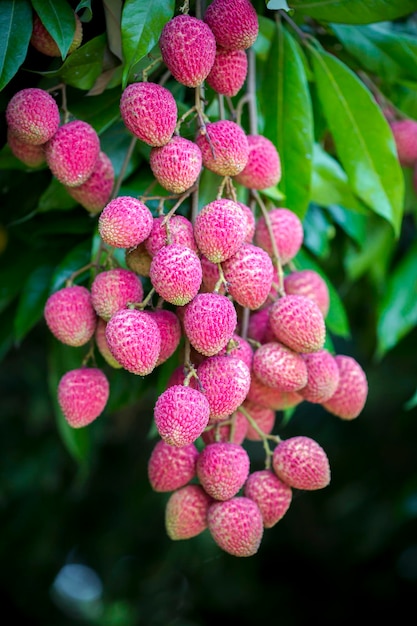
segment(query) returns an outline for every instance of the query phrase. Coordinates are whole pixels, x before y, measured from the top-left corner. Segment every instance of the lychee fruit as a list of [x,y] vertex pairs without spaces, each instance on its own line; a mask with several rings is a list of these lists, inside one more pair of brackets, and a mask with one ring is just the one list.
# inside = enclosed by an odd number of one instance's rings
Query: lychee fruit
[[302,355],[307,367],[307,373],[308,377],[307,384],[304,388],[299,391],[303,398],[309,402],[321,404],[330,399],[337,389],[340,377],[338,365],[333,355],[326,348],[318,351]]
[[139,275],[145,277],[149,277],[150,268],[152,257],[146,249],[145,241],[137,245],[136,247],[127,249],[125,251],[125,260],[127,268]]
[[200,259],[196,253],[188,247],[181,244],[175,243],[163,246],[153,258],[151,263],[149,276],[153,286],[158,294],[165,300],[170,303],[179,306],[183,306],[192,300],[197,294],[200,288],[202,280],[202,271]]
[[230,120],[220,120],[215,122],[207,123],[199,132],[195,140],[201,151],[203,166],[207,169],[221,176],[233,176],[241,172],[247,163],[249,155],[249,146],[246,134],[242,127],[236,123]]
[[316,490],[326,487],[330,482],[330,470],[329,461],[326,453],[322,447],[314,440],[309,437],[303,436],[295,436],[282,441],[274,448],[272,459],[272,466],[275,473],[281,480],[291,487],[302,490]]
[[190,220],[184,216],[175,214],[170,217],[165,224],[165,216],[154,217],[152,229],[148,237],[144,243],[146,249],[151,258],[163,247],[169,243],[176,243],[184,245],[198,253],[198,250],[194,235],[193,226]]
[[200,148],[195,142],[180,136],[175,136],[170,139],[168,143],[160,147],[153,147],[150,152],[150,167],[155,178],[163,188],[174,193],[180,194],[189,189],[197,180],[202,168],[202,156]]
[[204,21],[189,15],[185,14],[175,16],[165,24],[160,35],[159,44],[163,61],[175,79],[183,85],[194,88],[202,84],[211,70],[215,59],[216,49],[216,41],[212,31]]
[[[47,56],[54,57],[62,57],[61,52],[56,42],[43,24],[39,16],[36,14],[34,15],[32,32],[30,40],[31,45],[39,52]],[[74,11],[75,27],[74,37],[66,55],[70,54],[80,47],[83,37],[83,29],[81,20],[78,15]]]
[[262,514],[255,501],[244,496],[235,496],[227,501],[214,501],[209,507],[207,517],[208,528],[215,543],[224,551],[234,556],[241,557],[248,557],[257,553],[262,540],[264,527]]
[[218,355],[226,354],[233,358],[237,358],[243,361],[248,367],[250,369],[252,368],[253,356],[253,349],[250,343],[245,339],[236,333],[233,333],[232,337],[223,349],[218,352]]
[[180,447],[194,443],[207,426],[209,419],[210,409],[208,401],[202,392],[189,386],[181,385],[172,385],[161,394],[156,401],[154,409],[154,418],[157,429],[162,439],[170,445]]
[[[295,213],[285,208],[274,208],[269,211],[268,216],[272,232],[281,264],[285,265],[296,256],[302,246],[304,235],[303,226],[301,221]],[[265,216],[262,216],[257,220],[254,237],[254,242],[268,253],[273,258],[274,252]]]
[[222,263],[222,267],[224,275],[228,284],[228,292],[233,299],[239,304],[252,310],[258,309],[264,304],[268,297],[272,284],[274,269],[272,261],[269,255],[262,249],[254,244],[243,243],[235,254]]
[[313,299],[319,307],[324,317],[326,317],[328,313],[330,305],[330,300],[329,289],[326,282],[319,273],[311,269],[303,269],[305,270],[292,271],[284,277],[284,290],[287,295],[302,295]]
[[47,325],[52,334],[61,342],[72,347],[77,347],[85,345],[93,336],[95,331],[97,320],[97,316],[92,304],[91,293],[86,287],[78,285],[71,285],[73,286],[63,287],[49,296],[45,304],[44,311],[44,317]]
[[199,453],[197,447],[192,443],[182,447],[171,446],[163,440],[159,440],[155,445],[149,459],[147,468],[149,481],[153,490],[157,492],[169,492],[181,488],[194,478],[196,471],[196,463]]
[[238,94],[245,82],[248,70],[248,60],[245,50],[229,50],[219,47],[217,47],[214,63],[211,70],[206,79],[206,83],[217,93],[225,96],[232,97]]
[[222,295],[226,295],[226,284],[224,280],[220,281],[220,276],[219,267],[217,263],[213,263],[203,255],[201,253],[200,258],[202,269],[202,284],[201,291],[207,292],[211,292],[216,291],[216,293],[220,293]]
[[106,339],[111,352],[116,360],[128,371],[137,375],[144,376],[152,372],[156,365],[159,356],[161,345],[161,338],[159,329],[157,324],[147,312],[134,309],[120,309],[110,319],[107,323],[106,332]]
[[238,202],[239,206],[241,207],[245,214],[247,218],[247,228],[245,240],[246,243],[252,243],[254,237],[256,225],[256,221],[255,216],[253,212],[250,207],[245,204],[241,202]]
[[96,164],[92,173],[84,183],[75,187],[65,187],[70,196],[73,198],[91,214],[98,214],[110,200],[115,178],[114,168],[112,162],[105,152],[100,151]]
[[102,271],[96,275],[91,285],[91,295],[93,306],[97,314],[102,318],[107,321],[119,310],[126,307],[130,303],[140,303],[143,298],[143,288],[142,283],[138,275],[128,269],[122,268],[113,268],[113,269]]
[[317,304],[310,298],[300,295],[285,295],[272,304],[269,310],[269,323],[272,331],[278,341],[287,346],[296,352],[303,353],[314,352],[323,348],[326,335],[326,329],[323,315]]
[[248,429],[248,422],[245,416],[237,410],[229,419],[224,420],[217,422],[203,431],[201,438],[205,444],[213,443],[217,441],[227,442],[231,442],[239,445],[243,443]]
[[86,426],[96,419],[103,411],[107,403],[109,395],[109,383],[107,378],[103,371],[97,368],[83,367],[66,372],[60,379],[57,392],[59,405],[68,424],[74,428],[80,428]]
[[255,374],[252,368],[251,382],[246,401],[268,408],[272,409],[275,411],[280,411],[295,407],[303,401],[303,397],[297,392],[285,392],[273,387],[263,384]]
[[[276,413],[273,409],[257,404],[246,398],[242,405],[242,406],[256,424],[259,429],[266,435],[271,433],[275,425],[276,419]],[[248,419],[248,427],[246,435],[246,439],[250,441],[260,441],[262,438],[258,431]]]
[[278,342],[269,342],[262,345],[255,350],[253,361],[253,372],[262,383],[269,386],[285,392],[291,392],[298,391],[307,385],[307,367],[302,355],[294,351],[288,347]]
[[127,129],[136,137],[148,145],[153,147],[165,145],[171,138],[176,128],[178,112],[176,101],[170,90],[158,84],[151,82],[136,82],[129,85],[123,90],[120,101],[120,110],[122,119]]
[[277,476],[272,470],[267,469],[255,471],[250,473],[244,486],[243,492],[244,496],[249,498],[256,502],[261,512],[265,528],[271,528],[281,520],[288,510],[292,500],[292,491],[291,487],[277,477]]
[[73,120],[62,125],[45,144],[45,156],[48,167],[59,182],[69,187],[75,187],[85,183],[94,171],[100,151],[100,141],[96,131],[90,124],[82,120]]
[[184,331],[191,344],[197,351],[206,356],[211,356],[217,353],[225,347],[231,338],[236,328],[237,320],[237,316],[235,308],[233,304],[226,296],[214,292],[212,293],[198,293],[185,308],[183,321]]
[[209,26],[213,32],[216,40],[217,45],[229,50],[243,50],[252,46],[257,39],[259,28],[258,17],[255,9],[250,0],[214,0],[207,8],[204,15],[204,20]]
[[347,355],[337,354],[334,358],[339,369],[339,382],[335,392],[323,405],[326,410],[342,419],[351,420],[357,417],[362,411],[365,405],[368,393],[368,384],[366,374],[358,362],[352,357]]
[[249,155],[247,163],[243,170],[233,178],[235,181],[246,188],[258,190],[266,189],[277,185],[281,179],[281,163],[279,154],[273,143],[263,135],[247,135],[249,150]]
[[157,323],[161,336],[161,347],[159,356],[156,365],[157,366],[165,362],[168,358],[172,356],[179,345],[181,339],[182,333],[181,325],[178,316],[172,311],[165,309],[156,309],[147,311]]
[[399,162],[404,167],[413,167],[417,161],[417,121],[410,119],[395,120],[390,124],[391,130],[393,134],[396,146]]
[[7,142],[13,155],[20,161],[29,167],[38,167],[45,164],[45,156],[43,146],[43,144],[37,145],[26,142],[21,140],[8,129],[7,132]]
[[205,446],[199,454],[196,464],[196,474],[201,485],[208,494],[213,498],[217,500],[227,500],[236,495],[240,490],[248,477],[250,466],[250,460],[247,451],[241,446],[237,444],[228,442],[215,442]]
[[106,330],[107,322],[100,317],[98,319],[94,337],[98,349],[101,355],[107,363],[110,366],[115,369],[121,369],[122,365],[114,358],[110,350],[106,337]]
[[55,100],[47,91],[36,87],[22,89],[15,93],[9,101],[6,108],[6,120],[9,130],[18,140],[35,145],[40,145],[45,143],[52,138],[59,128],[60,122],[60,114],[58,106]]
[[209,507],[212,501],[209,495],[204,491],[200,485],[194,484],[189,484],[176,490],[170,495],[166,504],[165,513],[165,525],[167,533],[170,539],[175,540],[179,540],[188,539],[196,536],[203,532],[207,527],[207,516]]
[[139,200],[131,196],[119,196],[110,201],[103,209],[98,220],[98,228],[100,236],[105,243],[116,248],[131,248],[135,247],[144,241],[149,235],[151,231],[153,223],[153,217],[151,212],[147,206]]

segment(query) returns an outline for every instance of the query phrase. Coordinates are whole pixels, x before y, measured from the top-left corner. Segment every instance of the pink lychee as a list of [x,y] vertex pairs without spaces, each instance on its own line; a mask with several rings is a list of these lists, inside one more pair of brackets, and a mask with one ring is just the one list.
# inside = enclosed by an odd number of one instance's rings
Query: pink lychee
[[103,371],[97,368],[83,367],[66,372],[61,378],[58,385],[58,402],[64,416],[69,425],[75,428],[80,428],[89,424],[97,418],[103,411],[107,403],[109,395],[109,382]]
[[252,368],[253,356],[253,349],[250,343],[245,339],[235,332],[232,336],[230,340],[223,349],[218,352],[218,355],[227,354],[231,357],[241,359],[248,367],[250,369]]
[[264,530],[262,514],[258,506],[254,500],[243,496],[235,496],[227,501],[215,501],[209,507],[207,516],[208,528],[215,543],[224,551],[234,556],[243,557],[248,557],[257,553],[262,539]]
[[262,383],[269,386],[285,392],[291,392],[298,391],[307,385],[307,367],[305,362],[300,353],[295,352],[288,347],[276,341],[265,343],[255,350],[253,361],[253,372]]
[[255,471],[250,473],[244,486],[243,495],[255,501],[261,511],[265,528],[271,528],[281,520],[288,510],[292,500],[292,488],[278,478],[272,470],[267,469]]
[[139,276],[129,269],[121,268],[116,268],[100,272],[96,275],[91,285],[91,295],[93,306],[97,314],[106,321],[119,310],[126,307],[130,303],[140,303],[143,299],[143,287]]
[[235,181],[246,188],[258,190],[266,189],[277,185],[281,179],[281,163],[279,154],[275,146],[269,139],[262,135],[247,135],[249,147],[249,155],[247,163],[243,170],[233,178]]
[[204,128],[201,128],[196,138],[196,142],[200,149],[202,154],[202,161],[205,168],[221,176],[234,176],[243,170],[247,163],[249,155],[249,146],[246,134],[242,127],[236,123],[230,120],[221,120],[207,123]]
[[201,253],[200,258],[202,269],[202,286],[201,291],[210,292],[216,291],[218,293],[225,295],[226,293],[226,284],[224,280],[220,281],[220,274],[218,264],[211,261]]
[[253,241],[256,225],[256,220],[253,212],[250,207],[245,204],[241,202],[238,202],[239,206],[241,207],[245,214],[247,218],[247,228],[245,240],[246,243],[252,243]]
[[336,361],[333,355],[327,349],[322,349],[318,351],[302,355],[307,367],[307,377],[308,375],[307,385],[299,391],[300,395],[306,400],[313,403],[323,403],[330,399],[337,389],[340,377],[339,369]]
[[92,173],[86,181],[80,185],[71,187],[66,186],[67,193],[73,198],[91,214],[98,214],[110,200],[111,194],[113,188],[115,176],[114,170],[112,162],[105,152],[100,151],[96,164]]
[[172,385],[166,389],[158,398],[155,404],[154,411],[154,418],[157,429],[162,439],[170,445],[181,447],[195,442],[207,426],[209,419],[210,409],[208,401],[202,392],[189,386],[179,385]]
[[196,253],[188,247],[182,244],[172,243],[161,248],[153,258],[150,267],[150,279],[155,290],[163,299],[172,304],[182,306],[191,301],[197,294],[200,288],[202,280],[202,271],[200,259]]
[[[273,208],[268,213],[268,218],[281,264],[285,265],[296,256],[302,246],[304,235],[302,222],[296,214],[288,209],[284,208]],[[255,228],[254,241],[257,245],[266,250],[271,257],[275,255],[265,216],[261,216],[258,220]]]
[[[257,404],[246,398],[241,407],[245,410],[244,414],[246,418],[246,411],[256,425],[263,433],[267,435],[271,433],[275,425],[276,417],[276,413],[273,409]],[[260,441],[262,438],[257,428],[248,419],[248,427],[246,435],[246,439],[250,441]]]
[[413,167],[417,161],[417,121],[412,119],[404,119],[393,121],[390,126],[394,137],[399,161],[402,166],[407,167]]
[[330,470],[329,461],[326,453],[317,441],[305,436],[296,436],[283,440],[274,448],[272,462],[273,469],[276,475],[284,482],[291,487],[302,490],[316,490],[326,487],[330,481]]
[[116,369],[122,368],[122,366],[113,356],[108,345],[106,337],[106,330],[107,322],[100,317],[98,319],[94,337],[98,349],[100,353],[106,362],[112,367]]
[[111,200],[103,209],[99,217],[98,224],[99,233],[104,242],[109,245],[118,248],[131,248],[135,247],[144,241],[149,235],[151,231],[153,223],[153,217],[151,212],[147,206],[139,200],[131,196],[120,196]]
[[357,417],[362,411],[365,405],[368,393],[368,384],[365,372],[356,359],[347,355],[337,354],[334,358],[337,364],[339,371],[339,382],[335,392],[323,405],[326,410],[342,419],[351,420]]
[[246,216],[239,204],[231,200],[222,198],[210,202],[202,207],[200,211],[197,215],[194,224],[194,233],[197,245],[202,255],[214,263],[222,262],[234,255],[239,249],[246,238],[247,220]]
[[227,49],[236,50],[243,50],[252,46],[256,40],[259,30],[258,17],[255,9],[250,0],[214,0],[207,8],[204,15],[204,20],[210,27],[214,34],[217,45]]
[[206,79],[206,83],[217,93],[225,96],[232,97],[236,95],[244,85],[247,76],[248,66],[248,60],[245,50],[229,50],[219,47],[217,47],[214,63],[211,70]]
[[250,460],[247,451],[240,445],[228,442],[215,442],[205,446],[200,452],[196,464],[196,473],[199,481],[204,490],[213,498],[217,500],[227,500],[235,495],[239,492],[246,480],[249,473],[250,465]]
[[152,258],[161,248],[169,243],[176,243],[184,245],[196,252],[198,251],[194,235],[193,226],[190,220],[184,216],[175,214],[168,219],[165,224],[165,216],[159,216],[154,218],[151,232],[144,243],[146,250]]
[[133,248],[125,249],[125,261],[128,268],[133,271],[140,276],[149,277],[150,266],[151,264],[152,258],[146,248],[145,244],[146,240],[145,241]]
[[67,345],[74,347],[85,345],[93,336],[95,331],[97,320],[97,316],[92,304],[91,293],[86,287],[78,285],[71,285],[73,286],[63,287],[49,296],[45,304],[44,311],[44,317],[47,325],[52,334],[61,342]]
[[328,313],[330,305],[330,300],[329,289],[326,282],[319,273],[311,269],[303,269],[305,270],[292,271],[284,277],[284,290],[287,295],[301,295],[312,298],[319,307],[324,317],[326,317]]
[[161,347],[159,356],[157,361],[156,366],[160,365],[173,355],[175,351],[178,347],[181,339],[182,333],[180,322],[177,315],[172,311],[165,309],[148,310],[147,312],[156,322],[160,331],[161,337]]
[[167,533],[170,539],[175,540],[179,540],[188,539],[197,536],[207,528],[207,518],[208,510],[212,500],[208,494],[204,491],[200,485],[194,484],[189,484],[176,490],[170,495],[166,504],[165,513],[165,524]]
[[163,188],[174,193],[180,194],[189,189],[197,180],[201,171],[202,165],[202,156],[200,148],[195,142],[180,136],[173,136],[164,146],[151,148],[149,164],[153,174],[156,179]]
[[277,340],[290,348],[296,352],[303,353],[314,352],[323,348],[326,335],[326,330],[324,318],[320,309],[313,299],[300,295],[284,295],[271,305],[269,312],[269,321],[271,329]]
[[235,308],[233,304],[226,296],[214,292],[212,293],[198,293],[185,308],[183,321],[184,331],[191,344],[197,351],[206,356],[211,356],[217,353],[224,348],[232,337],[236,327],[237,321],[237,316]]
[[147,467],[149,481],[153,490],[159,492],[169,492],[181,488],[194,478],[196,471],[196,463],[199,453],[197,447],[192,443],[182,447],[171,446],[163,440],[159,440],[154,446],[149,459]]
[[36,145],[40,145],[45,143],[52,138],[57,131],[60,124],[60,114],[58,106],[55,100],[47,91],[36,87],[22,89],[16,92],[9,101],[6,108],[6,121],[8,126],[8,130],[21,141]]
[[256,376],[252,368],[251,379],[251,384],[247,395],[246,400],[261,406],[272,409],[275,411],[280,411],[295,407],[303,401],[303,397],[297,392],[284,392],[277,388],[266,385]]
[[243,443],[248,429],[248,423],[246,417],[237,410],[229,419],[223,420],[215,423],[204,431],[201,436],[202,439],[205,444],[213,443],[217,441],[227,442],[231,442],[239,445]]
[[23,163],[29,167],[38,167],[45,164],[45,156],[43,146],[43,144],[37,145],[29,143],[20,139],[8,129],[7,132],[7,142],[13,155]]
[[271,289],[273,276],[273,264],[269,255],[259,247],[253,244],[247,243],[243,243],[235,254],[222,263],[222,267],[228,286],[228,292],[237,303],[252,310],[257,309],[265,303]]

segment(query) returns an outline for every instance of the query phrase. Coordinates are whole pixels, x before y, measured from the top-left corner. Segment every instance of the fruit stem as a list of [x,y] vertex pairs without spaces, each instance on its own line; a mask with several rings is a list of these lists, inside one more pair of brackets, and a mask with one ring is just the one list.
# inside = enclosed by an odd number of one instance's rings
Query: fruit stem
[[158,64],[162,61],[162,56],[160,56],[156,58],[142,71],[142,81],[147,83],[148,79],[148,75],[153,67]]
[[282,266],[275,238],[273,232],[268,211],[259,193],[255,190],[251,190],[252,193],[261,209],[265,222],[271,242],[272,250],[273,251],[272,260],[276,268],[278,277],[278,285],[277,292],[280,297],[285,295],[284,286],[284,275]]
[[194,185],[191,187],[185,192],[178,197],[178,201],[177,202],[170,210],[166,215],[163,221],[162,222],[162,226],[166,225],[169,220],[182,203],[198,188],[198,185]]
[[118,177],[113,189],[110,199],[113,199],[118,195],[126,170],[134,149],[137,141],[137,139],[134,135],[132,138],[127,151]]
[[133,308],[143,310],[148,304],[151,300],[155,292],[155,288],[152,287],[152,288],[149,292],[146,297],[142,302],[138,303],[133,303],[127,306],[130,308]]
[[269,469],[271,466],[271,460],[273,453],[271,449],[269,443],[269,439],[275,443],[279,443],[282,439],[277,435],[268,435],[261,429],[257,423],[248,412],[245,407],[241,405],[238,409],[246,418],[251,426],[257,433],[260,437],[262,441],[266,456],[265,461],[265,469]]
[[91,262],[75,271],[67,278],[65,282],[65,286],[67,287],[71,286],[75,278],[79,275],[85,272],[95,266],[95,262]]
[[219,273],[219,278],[215,285],[215,286],[213,290],[214,293],[218,293],[222,285],[226,286],[225,287],[226,292],[228,288],[228,284],[224,275],[223,269],[221,263],[217,263],[217,265]]

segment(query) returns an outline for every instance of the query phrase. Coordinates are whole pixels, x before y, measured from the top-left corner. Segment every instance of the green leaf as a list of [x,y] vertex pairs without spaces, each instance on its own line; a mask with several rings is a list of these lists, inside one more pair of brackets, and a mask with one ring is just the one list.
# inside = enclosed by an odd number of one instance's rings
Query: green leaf
[[307,212],[303,219],[304,237],[304,245],[317,256],[321,258],[327,258],[330,253],[330,240],[336,235],[336,229],[326,213],[317,205],[311,203]]
[[27,250],[25,255],[25,250],[19,251],[13,246],[8,246],[2,254],[2,266],[0,269],[0,312],[4,310],[17,295],[21,289],[23,284],[33,267],[32,251]]
[[63,185],[56,178],[52,178],[51,182],[40,198],[39,200],[38,209],[39,212],[45,212],[53,210],[68,210],[73,208],[78,204],[68,193]]
[[52,293],[65,286],[65,283],[71,276],[75,272],[79,270],[89,263],[91,259],[91,238],[75,246],[64,258],[55,269],[51,280],[50,289],[50,293]]
[[0,313],[0,362],[1,362],[13,345],[14,332],[13,331],[14,310],[14,306],[12,306]]
[[289,7],[319,20],[349,24],[365,24],[375,22],[392,20],[402,16],[410,14],[416,10],[415,0],[288,0]]
[[417,241],[410,248],[391,274],[388,279],[384,296],[378,308],[377,331],[377,356],[381,357],[391,349],[417,325]]
[[175,0],[148,0],[144,3],[143,0],[127,0],[123,6],[121,26],[122,36],[122,45],[124,61],[123,82],[123,88],[127,85],[131,69],[157,44],[162,30],[167,21],[172,18],[175,8]]
[[116,122],[120,120],[120,87],[107,90],[99,95],[94,96],[93,101],[91,97],[79,98],[74,102],[68,102],[68,108],[75,117],[83,120],[91,124],[96,131],[100,134],[112,126]]
[[49,265],[43,265],[36,268],[28,277],[23,286],[21,294],[18,303],[16,314],[14,320],[14,333],[17,341],[21,341],[25,336],[42,317],[45,303],[49,293],[49,287],[51,278],[53,271],[53,267]]
[[417,390],[416,390],[412,397],[405,403],[403,408],[406,410],[411,410],[417,406]]
[[264,102],[264,134],[277,148],[280,156],[282,173],[279,189],[284,194],[286,205],[301,218],[305,215],[309,203],[312,167],[313,141],[313,116],[307,78],[305,74],[301,51],[297,43],[283,26],[278,22],[265,70],[265,79],[261,91]]
[[74,38],[76,26],[74,11],[66,0],[32,0],[33,7],[44,26],[56,43],[61,53],[63,60],[66,56]]
[[26,57],[32,31],[32,11],[31,6],[28,0],[3,0],[1,4],[0,15],[0,91],[4,88],[15,75],[23,63]]
[[319,98],[335,143],[338,156],[348,176],[351,185],[356,194],[375,212],[386,219],[393,227],[395,234],[399,234],[403,214],[404,186],[403,174],[397,158],[395,142],[388,123],[369,91],[350,69],[339,60],[327,52],[310,47]]
[[385,286],[388,266],[391,260],[395,242],[392,230],[386,222],[380,222],[376,224],[374,220],[368,220],[364,238],[365,244],[359,252],[357,248],[348,247],[344,259],[344,265],[347,271],[348,276],[351,281],[355,281],[368,272],[380,288],[385,291]]

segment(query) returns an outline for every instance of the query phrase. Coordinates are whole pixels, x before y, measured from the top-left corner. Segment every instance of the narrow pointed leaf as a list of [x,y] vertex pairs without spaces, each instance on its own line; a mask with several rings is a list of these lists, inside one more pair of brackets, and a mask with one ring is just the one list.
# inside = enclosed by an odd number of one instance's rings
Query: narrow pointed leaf
[[14,333],[17,341],[21,341],[37,322],[42,318],[45,303],[49,293],[49,286],[54,267],[50,265],[42,265],[34,270],[28,277],[24,284],[19,300],[16,313],[14,320]]
[[[416,10],[415,0],[288,0],[289,7],[319,20],[349,24],[364,24],[381,21],[388,21],[411,13]],[[268,8],[272,8],[269,3]]]
[[31,6],[28,0],[2,0],[0,10],[0,91],[4,88],[15,75],[25,60],[32,31],[32,11]]
[[32,0],[32,4],[34,9],[38,15],[46,29],[55,41],[61,53],[63,60],[66,56],[74,38],[76,25],[74,11],[67,0]]

